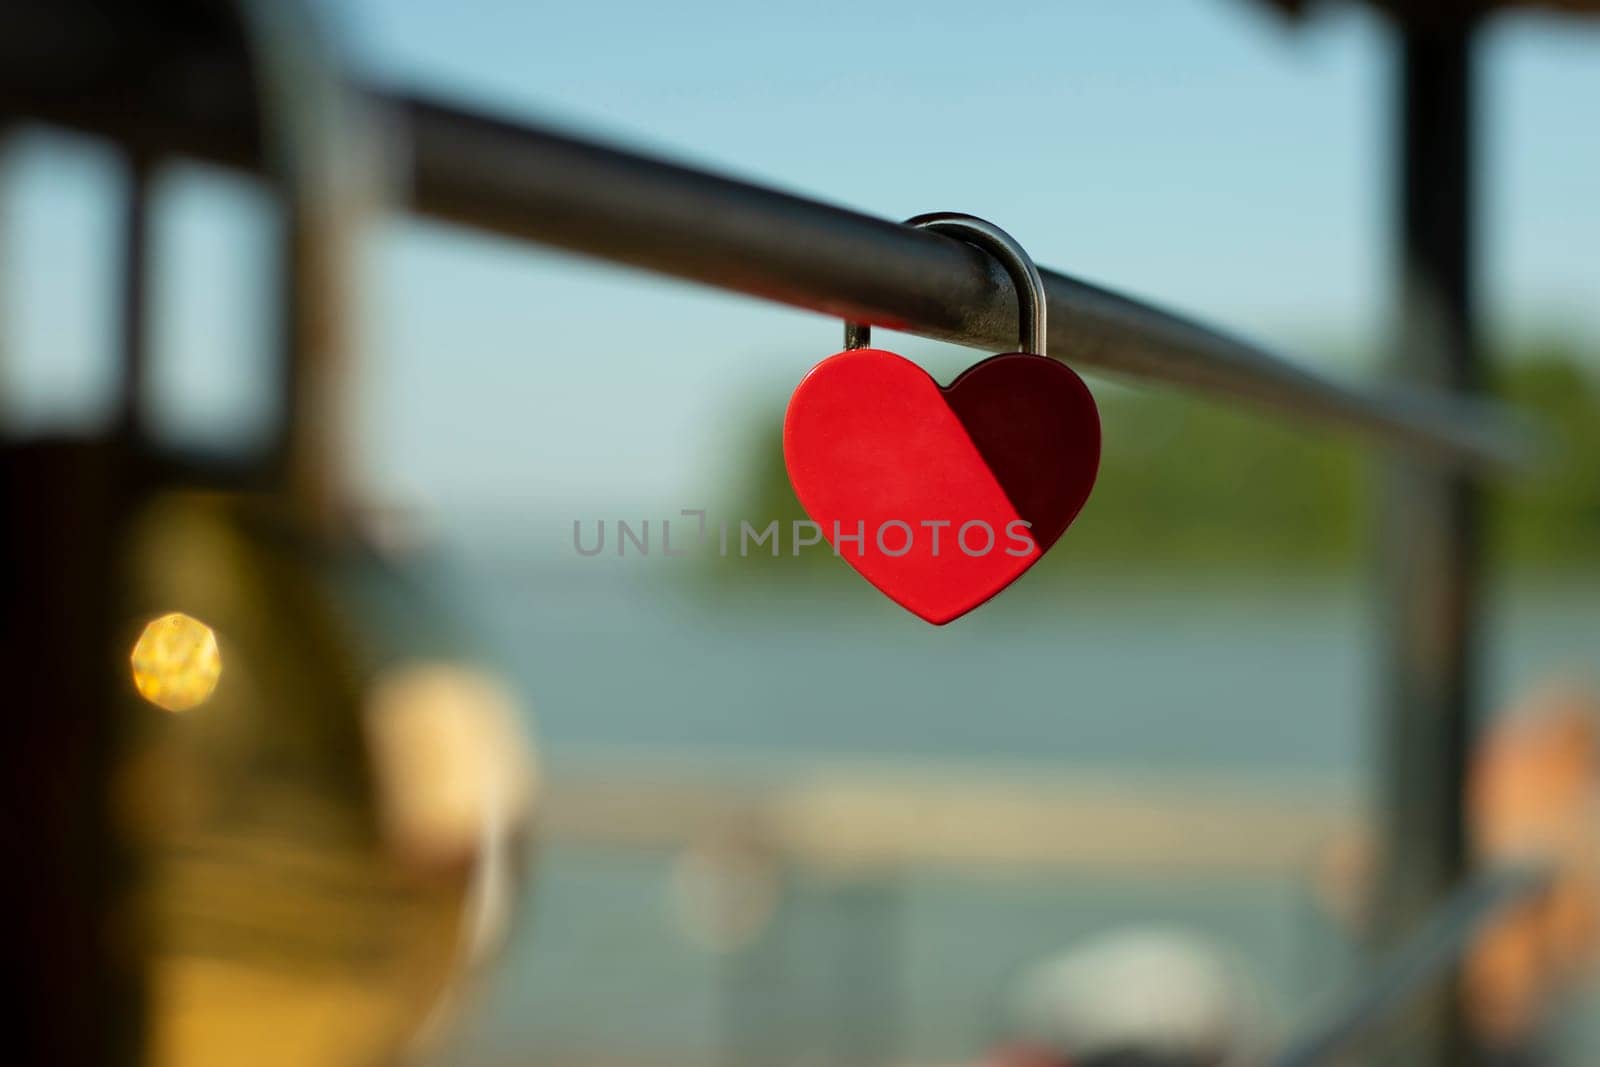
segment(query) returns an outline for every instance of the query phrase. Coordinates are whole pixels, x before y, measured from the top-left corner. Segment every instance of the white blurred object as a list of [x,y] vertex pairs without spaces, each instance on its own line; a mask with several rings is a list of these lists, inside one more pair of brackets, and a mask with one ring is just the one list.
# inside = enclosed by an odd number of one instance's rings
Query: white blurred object
[[1247,1062],[1263,1046],[1263,1013],[1258,989],[1231,953],[1202,937],[1180,929],[1141,927],[1108,932],[1023,971],[1008,999],[1010,1025],[1007,1040],[1052,1060],[1080,1065],[1100,1061],[1184,1065],[1220,1065]]

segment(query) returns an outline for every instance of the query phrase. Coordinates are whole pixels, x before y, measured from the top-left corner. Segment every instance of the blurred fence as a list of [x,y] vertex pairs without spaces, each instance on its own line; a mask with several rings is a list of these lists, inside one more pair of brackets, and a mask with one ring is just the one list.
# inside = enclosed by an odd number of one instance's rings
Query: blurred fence
[[998,1027],[997,997],[1019,967],[1113,929],[1169,927],[1205,934],[1237,951],[1281,1023],[1352,975],[1360,953],[1325,899],[1329,857],[1344,859],[1363,827],[1351,789],[1297,785],[1269,775],[1056,773],[958,765],[853,762],[754,770],[649,753],[565,758],[549,777],[535,912],[522,945],[495,982],[486,1014],[470,1032],[466,1063],[726,1064],[732,1067],[821,1064],[855,1067],[960,1061],[976,1056]]

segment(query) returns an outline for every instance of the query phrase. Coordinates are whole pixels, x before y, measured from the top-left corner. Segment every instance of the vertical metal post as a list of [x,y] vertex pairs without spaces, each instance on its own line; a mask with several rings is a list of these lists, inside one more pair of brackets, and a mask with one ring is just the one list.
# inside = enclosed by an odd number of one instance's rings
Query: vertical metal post
[[[5,1062],[85,1067],[130,1067],[143,1061],[147,996],[140,920],[132,903],[133,863],[117,827],[115,762],[119,733],[120,654],[121,533],[142,486],[126,437],[56,437],[0,443],[0,627],[0,674],[7,682],[7,712],[0,719],[0,788],[10,818],[0,821],[0,855],[11,875],[0,880],[0,911],[10,924],[14,991],[0,1016]],[[125,194],[122,260],[126,269],[119,308],[121,369],[132,398],[143,361],[147,271],[145,189],[138,166]]]
[[129,154],[127,186],[123,196],[121,237],[122,281],[119,310],[121,343],[119,417],[120,429],[137,441],[146,435],[144,403],[149,377],[150,230],[151,214],[150,161],[137,154]]
[[0,718],[0,786],[9,817],[0,821],[0,853],[9,875],[0,882],[0,908],[8,919],[12,991],[2,1012],[5,1062],[83,1067],[122,1067],[138,1062],[142,1038],[142,979],[134,920],[127,910],[126,865],[113,824],[113,773],[115,685],[114,561],[124,463],[115,445],[59,439],[0,447],[0,589],[0,669],[7,682],[7,713]]
[[[1477,709],[1481,525],[1479,490],[1468,475],[1427,468],[1396,458],[1385,472],[1380,573],[1384,603],[1379,788],[1384,860],[1378,889],[1376,935],[1381,945],[1395,945],[1419,925],[1467,873],[1470,861],[1463,809],[1464,778]],[[1397,326],[1389,372],[1401,383],[1463,393],[1478,392],[1483,382],[1473,329],[1472,232],[1473,23],[1469,18],[1403,25],[1399,30],[1398,131],[1399,136]],[[1397,1062],[1459,1066],[1473,1062],[1472,1042],[1462,1018],[1458,983],[1452,982],[1422,1008],[1403,1039]]]

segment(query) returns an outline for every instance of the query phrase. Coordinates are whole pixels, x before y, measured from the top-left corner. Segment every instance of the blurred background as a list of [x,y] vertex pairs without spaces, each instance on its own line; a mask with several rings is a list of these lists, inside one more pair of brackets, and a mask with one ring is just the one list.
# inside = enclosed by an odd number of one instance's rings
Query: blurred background
[[[1041,956],[1128,927],[1183,930],[1220,945],[1245,973],[1263,1032],[1283,1033],[1359,972],[1359,882],[1378,702],[1374,455],[1348,439],[1097,377],[1106,452],[1095,496],[1047,560],[981,612],[934,630],[889,603],[825,550],[797,558],[578,554],[599,523],[661,524],[801,518],[783,471],[778,433],[787,396],[810,365],[839,348],[838,321],[396,216],[369,243],[357,444],[360,491],[432,558],[431,586],[488,646],[528,699],[544,768],[541,847],[513,943],[439,1056],[462,1065],[938,1064],[971,1061],[995,1041],[1006,983]],[[1223,325],[1352,379],[1373,375],[1389,332],[1393,44],[1381,16],[1341,5],[1296,22],[1238,0],[971,5],[908,3],[530,5],[460,0],[345,0],[337,14],[360,73],[496,112],[558,125],[881,216],[964,210],[1005,225],[1040,262]],[[1600,28],[1521,13],[1492,20],[1481,35],[1480,292],[1496,393],[1546,415],[1567,445],[1549,476],[1492,488],[1485,702],[1500,707],[1553,680],[1589,684],[1600,647],[1600,122]],[[6,142],[0,196],[7,431],[100,426],[112,411],[117,166],[103,145],[31,128]],[[195,163],[159,172],[153,317],[158,432],[180,442],[261,434],[263,298],[272,207],[257,185]],[[1555,1026],[1562,1063],[1600,1058],[1600,1031],[1581,997]],[[883,340],[945,380],[978,358],[972,351],[890,334]]]

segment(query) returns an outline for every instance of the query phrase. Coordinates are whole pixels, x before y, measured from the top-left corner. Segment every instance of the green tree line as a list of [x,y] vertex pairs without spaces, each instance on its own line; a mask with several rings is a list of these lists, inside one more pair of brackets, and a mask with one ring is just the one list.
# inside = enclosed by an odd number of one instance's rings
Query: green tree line
[[[1381,454],[1346,435],[1155,388],[1129,388],[1096,384],[1104,436],[1101,472],[1085,511],[1041,567],[1057,569],[1077,565],[1191,565],[1323,569],[1357,565],[1367,558],[1376,519]],[[1524,347],[1494,359],[1493,393],[1539,422],[1552,443],[1547,459],[1533,475],[1491,480],[1487,495],[1490,548],[1499,557],[1517,565],[1570,566],[1600,562],[1600,388],[1592,355],[1567,342],[1553,341]],[[788,523],[805,517],[783,470],[780,405],[762,415],[745,450],[746,474],[721,514]],[[816,567],[840,569],[824,549],[789,559],[787,541],[774,569],[814,576]]]

